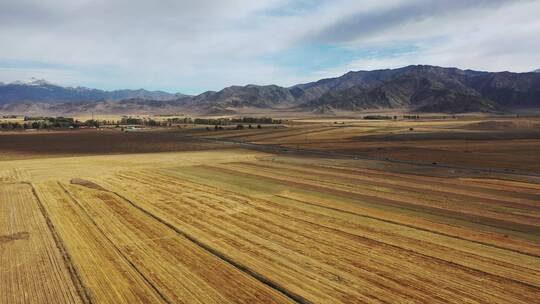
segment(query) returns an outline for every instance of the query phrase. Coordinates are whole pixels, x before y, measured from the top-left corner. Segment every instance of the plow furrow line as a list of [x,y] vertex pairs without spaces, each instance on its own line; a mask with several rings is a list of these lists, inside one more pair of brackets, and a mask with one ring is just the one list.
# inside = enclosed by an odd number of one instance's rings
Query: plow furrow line
[[[484,241],[475,235],[480,234],[493,240],[494,235],[477,233],[471,235],[470,231],[459,227],[449,226],[432,222],[420,225],[417,218],[414,225],[404,219],[395,219],[388,215],[382,218],[380,212],[374,213],[368,209],[361,207],[362,212],[354,212],[340,208],[333,208],[323,204],[299,200],[304,203],[333,209],[339,211],[366,217],[407,227],[433,233],[447,237],[475,243],[499,249],[505,250],[535,257],[540,257],[540,250],[537,246],[518,240],[513,240],[506,238],[499,243],[492,243]],[[153,173],[146,172],[137,174],[137,178],[127,176],[123,176],[123,178],[133,179],[134,182],[140,182],[144,181],[150,185],[155,184],[170,184],[178,185],[184,189],[190,189],[205,193],[216,190],[220,197],[227,197],[246,202],[248,201],[241,198],[234,193],[223,189],[217,190],[212,187],[192,182],[185,182],[179,183],[177,177],[160,173]],[[360,208],[361,206],[354,205],[349,207]],[[435,231],[432,226],[441,227]],[[294,201],[299,199],[293,197]],[[288,193],[286,198],[290,198]]]
[[[287,178],[281,178],[283,179],[295,178],[297,180],[302,180],[317,186],[333,188],[353,193],[394,200],[397,195],[403,203],[411,204],[452,211],[460,210],[460,213],[467,213],[473,215],[484,216],[517,222],[521,221],[529,225],[535,225],[540,226],[540,213],[535,216],[535,212],[528,210],[527,215],[521,214],[514,214],[501,211],[498,204],[488,204],[474,201],[469,197],[464,197],[465,201],[460,199],[457,195],[447,196],[451,193],[443,193],[443,195],[431,195],[429,199],[425,197],[427,193],[408,188],[404,188],[387,184],[378,185],[374,182],[368,180],[363,183],[349,183],[345,180],[335,181],[320,178],[319,175],[309,174],[311,175],[293,174],[288,170]],[[232,164],[225,165],[213,165],[212,168],[219,168],[228,169],[244,173],[279,179],[283,174],[257,167],[255,174],[254,170]],[[509,204],[503,202],[503,206]]]
[[[360,181],[382,187],[392,187],[402,186],[397,189],[417,191],[420,189],[426,193],[438,195],[438,196],[451,195],[462,200],[474,198],[481,199],[487,203],[502,204],[510,207],[514,206],[524,208],[531,208],[540,210],[540,195],[534,197],[534,200],[516,197],[520,193],[501,191],[493,195],[480,192],[476,190],[467,190],[471,186],[450,184],[454,187],[446,185],[442,186],[433,181],[428,184],[421,183],[422,179],[413,179],[409,176],[390,179],[386,176],[383,178],[377,177],[377,174],[371,174],[367,175],[359,174],[343,173],[336,170],[328,170],[328,167],[323,170],[319,169],[313,169],[295,165],[283,165],[273,162],[265,162],[265,164],[245,162],[241,162],[237,164],[259,169],[257,168],[263,168],[277,170],[290,170],[302,174],[306,177],[314,176],[321,177],[326,176],[336,178],[343,178],[344,181]],[[232,166],[237,163],[231,163]]]
[[468,213],[447,208],[443,206],[436,207],[417,201],[410,200],[406,201],[380,197],[376,193],[367,194],[356,191],[353,189],[336,189],[335,185],[323,185],[323,183],[315,184],[303,181],[297,178],[293,179],[282,176],[271,176],[258,172],[249,172],[216,166],[210,166],[209,168],[239,175],[267,178],[289,186],[293,185],[316,191],[321,191],[353,198],[361,198],[366,201],[371,202],[377,202],[386,205],[413,211],[417,212],[421,212],[438,216],[453,217],[457,219],[462,219],[473,223],[496,228],[501,228],[517,232],[540,233],[540,224],[538,221],[529,223],[523,223],[507,220],[509,219],[500,219],[486,216],[482,214],[478,214]]

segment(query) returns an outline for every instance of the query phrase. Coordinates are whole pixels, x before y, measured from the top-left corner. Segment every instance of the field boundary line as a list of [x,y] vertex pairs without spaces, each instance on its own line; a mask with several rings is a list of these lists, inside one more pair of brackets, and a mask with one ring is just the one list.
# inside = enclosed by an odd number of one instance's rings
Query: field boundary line
[[[384,245],[413,253],[421,256],[428,259],[433,259],[438,261],[441,263],[451,265],[457,268],[470,273],[477,272],[500,279],[514,282],[515,283],[524,285],[537,290],[540,290],[540,286],[528,282],[524,282],[513,278],[503,276],[499,274],[488,272],[480,269],[474,268],[457,263],[450,260],[446,260],[432,255],[428,255],[424,253],[419,252],[415,250],[388,243],[382,241],[377,239],[364,236],[357,235],[343,230],[323,225],[303,219],[295,217],[288,215],[283,215],[283,216],[314,225],[320,226],[330,230],[336,231],[342,234],[349,235],[353,237],[367,239]],[[536,272],[538,271],[528,268],[526,268]]]
[[426,232],[457,239],[482,245],[499,249],[513,252],[533,257],[540,258],[540,255],[535,254],[511,249],[493,244],[472,240],[453,235],[440,232],[428,229],[394,221],[363,214],[356,213],[351,211],[341,209],[327,206],[315,204],[310,202],[277,194],[276,196],[284,199],[296,201],[305,204],[322,208],[345,213],[361,217],[363,217],[392,224]]
[[223,261],[231,265],[242,272],[252,277],[267,286],[279,292],[296,303],[305,304],[311,304],[313,303],[301,296],[288,290],[262,275],[251,269],[235,261],[208,245],[182,230],[176,227],[165,220],[141,207],[126,197],[114,191],[108,190],[110,192],[129,203],[131,205],[182,236],[189,240],[202,249]]
[[119,254],[141,277],[159,296],[165,303],[169,304],[173,303],[164,295],[162,293],[137,267],[134,263],[129,260],[128,258],[118,247],[104,232],[94,220],[87,211],[81,204],[65,186],[58,182],[60,186],[74,203],[79,207],[90,221],[95,225],[98,230]]
[[[491,277],[497,280],[516,283],[516,284],[526,286],[535,290],[540,290],[540,285],[505,276],[494,272],[490,272],[477,268],[472,267],[441,258],[434,255],[431,255],[409,248],[402,247],[398,245],[385,242],[376,238],[366,236],[356,235],[346,231],[313,222],[290,215],[281,215],[283,216],[307,223],[313,225],[317,225],[340,233],[358,238],[369,239],[369,240],[386,246],[413,253],[413,254],[421,256],[460,269],[469,274],[480,273]],[[264,201],[274,205],[279,203],[274,202],[261,198],[254,198],[254,200]],[[327,208],[338,211],[355,215],[362,216],[349,211],[346,211],[333,208]],[[189,181],[195,184],[211,188],[215,186],[210,186],[194,181]],[[228,190],[222,190],[227,193],[235,193]],[[166,176],[172,176],[172,175],[165,173]],[[314,206],[323,207],[313,204],[309,204]],[[381,219],[370,217],[376,220],[380,220]],[[403,226],[396,222],[395,225]],[[525,269],[531,269],[527,267],[522,267]],[[284,198],[291,200],[291,198],[283,197]],[[409,228],[418,229],[415,227],[411,227]],[[131,177],[135,179],[140,177]],[[513,264],[509,263],[507,264],[514,266]],[[186,180],[190,180],[187,177]]]
[[[283,196],[279,194],[275,194],[276,197],[284,198],[290,200],[295,200],[299,202],[319,207],[363,217],[364,217],[385,222],[410,228],[419,230],[444,236],[474,243],[498,249],[505,250],[529,256],[533,257],[540,258],[540,255],[534,253],[518,250],[476,240],[466,238],[456,235],[449,234],[407,224],[363,214],[357,213],[351,211],[320,205],[319,205],[289,197]],[[207,187],[214,187],[199,182],[190,178],[184,177],[188,181],[197,185]],[[159,170],[160,174],[168,177],[179,178],[165,170]],[[233,194],[237,193],[222,189],[221,191]],[[226,168],[207,166],[210,168],[224,169]],[[340,194],[336,193],[337,196],[349,198]],[[280,184],[282,180],[275,180]],[[250,174],[246,173],[240,172],[240,174]],[[262,177],[266,178],[275,179],[268,177]],[[403,208],[409,210],[411,209],[405,208]]]
[[27,184],[30,185],[33,194],[38,204],[38,207],[45,220],[48,227],[52,235],[57,248],[62,256],[65,265],[76,288],[77,292],[83,303],[91,304],[94,302],[93,300],[92,292],[84,285],[80,275],[77,270],[67,249],[64,245],[63,241],[56,229],[49,216],[47,211],[44,206],[42,201],[38,194],[33,183],[28,182]]
[[[379,177],[375,180],[370,180],[368,176],[356,171],[338,172],[329,172],[331,171],[317,172],[326,168],[318,165],[316,169],[309,169],[288,163],[289,167],[283,166],[283,162],[276,165],[273,161],[262,164],[257,164],[250,162],[239,162],[237,163],[227,163],[227,165],[237,165],[241,166],[260,167],[270,170],[276,170],[285,169],[301,174],[317,174],[318,176],[325,175],[351,181],[359,181],[371,183],[373,185],[384,187],[394,187],[397,189],[408,191],[414,191],[418,189],[440,195],[452,194],[455,196],[463,198],[467,197],[485,200],[491,203],[498,202],[502,202],[525,208],[531,208],[540,210],[540,205],[538,205],[536,200],[528,199],[532,203],[528,204],[522,202],[508,201],[507,192],[504,199],[499,198],[504,194],[498,194],[498,198],[488,197],[493,195],[484,196],[476,190],[470,190],[466,193],[457,193],[450,187],[459,185],[451,184],[444,184],[439,181],[436,182],[446,189],[433,189],[433,187],[425,187],[420,184],[416,185],[412,185],[411,177],[406,181],[398,183],[394,183],[386,181]],[[347,169],[340,169],[329,167],[325,167],[334,170],[344,171]],[[414,188],[416,186],[419,188]]]
[[460,170],[476,172],[493,173],[507,175],[516,176],[540,177],[539,173],[520,171],[507,171],[504,169],[493,168],[473,167],[460,166],[437,163],[439,164],[426,163],[400,159],[386,158],[368,156],[364,155],[321,150],[293,147],[276,144],[269,144],[255,143],[246,141],[234,140],[230,140],[219,138],[204,137],[189,135],[185,135],[185,137],[201,139],[201,141],[220,142],[224,144],[228,144],[239,145],[247,148],[251,148],[256,150],[278,154],[288,153],[293,152],[330,157],[347,158],[351,158],[361,160],[370,160],[390,163],[412,165],[422,167],[439,168]]
[[[443,216],[446,216],[457,219],[463,219],[459,216],[465,217],[469,222],[485,226],[497,228],[503,228],[510,231],[521,233],[532,230],[540,232],[540,226],[533,226],[528,224],[524,224],[504,219],[491,218],[476,214],[470,214],[454,210],[442,209],[438,207],[419,205],[387,198],[382,198],[372,195],[358,193],[343,189],[335,189],[327,185],[314,185],[296,180],[292,181],[272,176],[263,175],[251,172],[243,172],[230,167],[211,165],[203,165],[200,167],[209,168],[225,172],[231,172],[235,174],[247,176],[255,176],[259,178],[264,178],[272,180],[285,185],[299,185],[311,190],[316,188],[324,190],[319,192],[329,193],[329,191],[336,195],[348,198],[352,196],[359,197],[366,199],[384,200],[387,205],[399,208],[413,211],[417,211],[417,208],[423,208],[425,213],[438,216],[441,216],[440,212],[449,212]],[[509,223],[524,230],[519,230],[513,227],[507,227]],[[480,220],[486,220],[490,222],[484,222]],[[499,227],[495,223],[501,224]]]

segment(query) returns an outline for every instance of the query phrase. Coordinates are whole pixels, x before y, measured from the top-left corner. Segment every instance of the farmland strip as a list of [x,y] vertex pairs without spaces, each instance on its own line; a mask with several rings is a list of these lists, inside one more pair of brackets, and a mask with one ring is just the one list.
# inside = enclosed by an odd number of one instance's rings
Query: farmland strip
[[142,278],[161,298],[165,303],[173,303],[163,295],[163,294],[140,270],[120,249],[107,235],[103,230],[96,222],[93,218],[81,204],[72,194],[65,186],[60,183],[58,183],[60,186],[75,204],[79,206],[79,207],[83,212],[86,216],[89,221],[92,222],[108,241],[112,247],[116,249],[116,250],[124,259]]
[[[492,255],[486,255],[485,258],[488,258],[488,262],[492,263],[492,268],[493,266],[495,270],[496,269],[495,265],[496,265],[495,261],[491,260],[494,256]],[[404,242],[404,244],[409,244],[414,245],[413,241],[420,242],[425,242],[425,238],[420,238],[416,240],[410,240],[410,242]],[[266,209],[260,211],[264,214],[272,214],[272,210],[266,208]],[[479,252],[475,252],[475,255],[482,252],[486,248],[478,247],[478,245],[476,249]],[[503,259],[500,259],[500,261],[505,261],[503,262],[508,263],[508,261],[511,261],[512,257],[507,257]],[[517,255],[512,256],[514,259],[518,258],[522,260],[528,258],[526,257],[521,256]],[[251,204],[256,201],[259,202],[264,202],[261,200],[253,200],[253,198],[250,202],[246,201],[244,202],[250,204]],[[464,252],[460,253],[460,255],[469,255],[469,258],[471,258],[470,255],[471,250],[470,252],[469,250],[467,254],[465,250]],[[230,195],[224,193],[221,195],[222,199],[226,199]],[[155,175],[152,179],[152,181],[157,181],[161,180],[157,177]],[[492,254],[496,253],[499,254],[505,254],[504,250],[497,252],[493,252]],[[510,266],[506,263],[506,269],[514,268],[516,266]],[[188,188],[190,187],[184,184],[181,188]],[[224,212],[226,212],[225,210],[234,209],[233,207],[229,207],[224,210]],[[503,272],[508,271],[509,270],[504,270],[504,268],[498,270]],[[238,197],[234,197],[234,199],[243,200],[245,199],[243,199]],[[189,198],[189,195],[183,194],[183,197]],[[377,235],[384,235],[382,231],[381,231],[377,233],[379,234]],[[448,248],[444,250],[446,251],[453,250],[455,249]],[[205,195],[203,194],[199,194],[196,196],[200,196],[205,197]],[[301,214],[305,214],[307,212],[302,210]],[[532,261],[529,265],[529,267],[534,265]],[[332,221],[339,221],[338,217]],[[521,271],[524,271],[527,266],[521,266],[525,268]],[[159,186],[154,186],[158,188],[164,188]],[[465,246],[468,244],[461,244],[461,246]],[[463,265],[472,265],[469,263],[467,263]],[[421,249],[422,252],[425,252],[425,249]],[[533,267],[537,270],[540,269],[537,267]],[[433,256],[434,255],[430,255],[433,257],[437,257],[437,255]],[[416,248],[422,248],[424,247],[420,246]],[[207,201],[211,201],[209,197]],[[390,240],[392,239],[390,238],[384,238]],[[488,265],[487,269],[491,268]],[[204,200],[200,202],[204,203]],[[438,242],[439,245],[442,242]],[[533,260],[530,257],[529,260]],[[502,273],[500,272],[494,272],[497,273]],[[405,246],[408,247],[412,247],[410,246]],[[164,183],[160,183],[158,184],[162,184]],[[274,204],[275,207],[275,203],[271,203]],[[256,216],[258,215],[254,215],[252,216]],[[438,251],[434,251],[432,252],[436,252]],[[170,179],[169,182],[171,182]],[[201,191],[203,191],[202,188]],[[269,200],[268,203],[270,203]],[[409,238],[408,236],[407,239]]]
[[[321,207],[331,206],[342,211],[352,212],[358,215],[368,215],[372,218],[408,227],[438,234],[452,238],[442,242],[442,244],[453,243],[452,239],[461,239],[472,242],[471,244],[477,243],[488,246],[535,257],[540,256],[540,248],[536,245],[517,239],[513,239],[502,235],[489,232],[480,232],[469,229],[458,227],[454,225],[441,224],[432,220],[426,220],[409,215],[405,215],[396,210],[381,210],[357,201],[339,197],[327,198],[318,194],[318,192],[312,192],[293,189],[282,192],[278,192],[273,195],[286,196],[295,199],[299,197],[306,196],[310,198],[312,204],[316,203]],[[160,170],[160,174],[164,174],[168,183],[172,182],[179,177],[188,179],[196,182],[202,185],[208,185],[209,181],[204,179],[198,179],[192,174],[188,175],[184,174],[177,175],[172,171],[168,171]],[[213,171],[209,172],[214,175],[214,180],[224,179],[225,185],[221,182],[216,185],[220,188],[231,188],[227,183],[232,179],[227,175],[221,177]],[[477,248],[469,252],[482,253],[485,251],[485,247],[481,248]],[[467,243],[462,243],[455,248],[468,248]],[[267,181],[259,180],[261,182],[253,181],[253,185],[258,185],[263,184]],[[153,175],[152,177],[156,182],[164,180]],[[242,188],[231,187],[237,191],[241,191]],[[190,172],[198,173],[202,171],[198,169]],[[523,260],[527,258],[522,256],[518,260]],[[495,247],[490,245],[495,243]]]
[[[146,193],[151,193],[152,201],[160,201],[159,206],[152,207],[152,210],[158,210],[154,207],[160,208],[160,213],[170,215],[174,213],[186,215],[185,221],[182,225],[183,220],[178,217],[176,218],[180,221],[174,222],[183,226],[193,224],[200,225],[204,225],[206,229],[213,229],[216,231],[224,231],[220,234],[215,234],[215,236],[221,240],[225,238],[234,237],[240,241],[243,237],[237,233],[228,235],[222,233],[229,231],[239,231],[236,229],[232,230],[228,228],[224,228],[229,226],[228,221],[223,221],[218,218],[214,218],[213,213],[207,207],[203,207],[203,205],[214,208],[218,208],[219,205],[210,204],[211,201],[210,197],[204,199],[204,195],[207,191],[201,189],[201,193],[193,193],[194,197],[201,195],[201,200],[194,201],[191,203],[185,200],[192,200],[189,190],[190,185],[185,183],[168,186],[168,183],[175,181],[169,179],[166,183],[154,174],[150,177],[141,179],[141,176],[137,174],[135,177],[132,173],[122,176],[131,180],[131,183],[138,183],[134,194],[132,190],[130,194],[137,196],[137,200],[142,200]],[[223,205],[224,209],[215,209],[216,215],[220,214],[225,215],[226,210],[234,211],[237,208],[233,206],[227,206]],[[175,204],[173,205],[174,200],[173,197],[181,198],[182,205]],[[238,227],[241,227],[242,221],[233,221],[229,223]],[[218,197],[228,196],[227,192],[217,192],[220,194],[214,198],[219,200]],[[257,218],[256,214],[247,213],[247,221],[250,217]],[[167,188],[175,192],[166,193],[159,190]],[[300,235],[304,229],[300,226],[295,228],[295,231],[299,231]],[[194,223],[192,217],[196,215],[199,219]],[[232,212],[231,216],[236,217],[237,214],[240,215],[240,213]],[[521,286],[527,285],[520,282],[515,282]],[[200,214],[206,214],[205,218],[200,218]],[[315,236],[318,234],[313,230],[311,235]],[[250,232],[249,239],[255,238]],[[332,237],[327,236],[322,239],[332,239]],[[247,228],[243,228],[244,234],[247,233]],[[248,212],[250,209],[242,211],[242,209],[238,212]],[[262,248],[262,242],[261,244],[257,244],[258,248]],[[149,204],[153,205],[155,203],[146,202],[143,204]],[[138,184],[144,180],[144,186]],[[122,184],[127,184],[129,183],[123,180]],[[455,269],[455,267],[451,267],[447,270]],[[262,214],[268,211],[261,210]],[[338,242],[337,244],[346,243],[348,242]],[[213,193],[216,190],[210,188]],[[464,293],[461,297],[467,297]],[[209,222],[213,225],[203,223]],[[339,252],[338,247],[334,248]],[[182,206],[186,206],[184,211]],[[244,244],[243,241],[239,246]],[[198,203],[202,205],[194,205]],[[298,245],[293,245],[293,248]],[[190,205],[183,205],[188,203]],[[182,207],[181,210],[177,208]],[[199,208],[204,208],[200,210],[200,212]],[[276,253],[281,251],[275,251]],[[433,268],[434,270],[439,268]],[[531,285],[530,288],[534,288]],[[187,222],[192,222],[192,224]]]
[[0,236],[0,303],[85,303],[78,293],[75,282],[71,279],[69,271],[65,264],[61,253],[55,243],[54,237],[39,209],[39,205],[32,193],[30,185],[23,183],[17,184],[0,184]]
[[[233,247],[228,246],[222,247],[226,252],[236,251],[238,247],[244,247],[248,245],[244,240],[244,237],[235,233],[235,237],[231,238],[230,232],[220,229],[213,225],[197,221],[198,225],[203,223],[204,227],[192,226],[193,223],[184,222],[184,220],[191,222],[194,220],[191,214],[186,218],[175,217],[172,215],[182,211],[175,206],[161,206],[164,208],[158,208],[144,199],[143,201],[146,208],[161,218],[175,226],[186,228],[182,230],[191,235],[197,234],[208,240],[214,240],[219,243],[215,245],[231,242]],[[293,282],[290,288],[294,287],[298,290],[298,283],[302,286],[301,290],[303,294],[307,293],[310,297],[322,297],[327,298],[332,296],[327,296],[323,294],[316,295],[317,290],[298,279],[305,274],[305,269],[293,265],[294,270],[288,270],[285,268],[276,268],[280,271],[276,272],[273,268],[268,269],[268,265],[277,265],[283,262],[277,261],[282,258],[274,252],[273,257],[267,256],[261,261],[262,255],[255,259],[255,256],[240,254],[240,257],[235,254],[234,259],[238,258],[251,265],[253,265],[248,268],[258,273],[262,272],[253,269],[252,266],[259,267],[264,265],[264,273],[272,273],[272,276],[276,276],[282,280],[280,281]],[[321,288],[325,288],[329,290],[327,286],[321,285],[315,281],[309,281]],[[210,235],[201,229],[210,229],[212,234]],[[136,199],[141,202],[142,198],[139,194]],[[369,302],[374,302],[365,297],[364,301]],[[295,277],[288,278],[292,273]],[[151,193],[156,194],[154,189]],[[130,192],[129,195],[133,194],[135,192]],[[124,194],[124,189],[120,188]],[[187,229],[192,232],[186,232]],[[302,295],[305,299],[307,297]],[[342,296],[346,296],[344,293]]]
[[540,213],[535,211],[535,206],[530,206],[526,209],[522,209],[514,214],[513,210],[518,210],[519,203],[512,203],[482,199],[477,199],[453,193],[438,193],[438,191],[422,189],[416,183],[413,187],[400,185],[400,180],[393,183],[376,181],[371,178],[365,178],[360,182],[353,179],[333,176],[327,172],[315,174],[292,168],[279,171],[272,167],[250,163],[236,164],[230,163],[223,165],[214,165],[214,167],[236,170],[248,174],[254,171],[249,168],[257,168],[256,172],[261,176],[274,177],[282,176],[281,172],[287,172],[287,178],[298,178],[315,185],[328,186],[338,189],[369,196],[382,198],[394,201],[399,200],[405,203],[439,209],[482,217],[502,220],[525,225],[537,226],[540,219]]
[[70,274],[71,278],[74,283],[78,293],[81,299],[84,303],[92,303],[92,299],[91,295],[90,290],[83,285],[80,275],[77,271],[72,262],[72,259],[56,229],[43,205],[43,203],[40,198],[37,194],[34,185],[30,183],[30,185],[32,188],[32,192],[38,204],[40,210],[54,239],[56,246],[59,250],[64,260],[64,263]]
[[307,304],[312,303],[303,297],[288,290],[284,287],[278,284],[253,270],[243,265],[238,263],[223,253],[218,251],[186,232],[171,224],[170,223],[136,204],[131,200],[117,192],[109,190],[110,191],[127,202],[134,207],[161,223],[173,230],[180,235],[191,241],[202,249],[206,251],[243,272],[251,276],[260,282],[278,291],[292,300],[298,303]]
[[418,181],[429,181],[413,175],[406,175],[402,174],[398,176],[388,175],[382,175],[372,171],[368,173],[330,167],[316,166],[309,167],[293,164],[284,164],[277,162],[260,162],[256,163],[248,162],[241,162],[237,164],[252,166],[261,167],[277,170],[293,170],[296,172],[307,174],[317,174],[317,176],[326,175],[347,180],[347,178],[365,182],[377,182],[373,184],[399,185],[408,189],[412,189],[426,191],[438,195],[451,194],[456,197],[465,198],[480,198],[490,203],[505,204],[512,203],[523,208],[527,208],[540,209],[540,195],[523,195],[518,192],[511,192],[507,190],[489,191],[484,188],[471,186],[466,183],[448,182],[448,179],[444,182],[431,178],[428,185]]
[[97,228],[97,227],[87,220],[78,206],[71,200],[58,183],[54,182],[35,183],[36,194],[41,198],[44,207],[65,245],[66,249],[70,254],[72,261],[80,276],[84,286],[89,288],[93,303],[136,303],[140,302],[151,303],[162,303],[163,301],[147,283],[142,279],[110,244]]
[[369,194],[363,194],[349,187],[342,189],[336,185],[327,185],[321,182],[305,181],[295,177],[295,179],[275,174],[266,174],[260,170],[256,172],[223,166],[206,166],[216,170],[220,170],[234,174],[249,176],[255,176],[268,178],[287,185],[297,185],[304,188],[322,192],[333,193],[347,197],[352,197],[361,198],[367,201],[376,202],[387,205],[437,215],[462,219],[475,223],[496,228],[501,228],[518,232],[526,232],[536,234],[540,234],[540,227],[538,223],[534,225],[524,224],[518,222],[488,217],[478,214],[472,214],[454,210],[429,206],[428,204],[410,200],[406,202],[387,198],[382,198],[377,196],[373,193]]
[[[197,167],[193,170],[159,170],[160,174],[167,176],[168,184],[171,178],[179,178],[191,180],[203,185],[211,184],[221,189],[229,189],[243,193],[248,189],[252,188],[276,195],[285,195],[289,196],[296,193],[294,198],[305,196],[311,197],[311,202],[323,206],[331,206],[356,213],[362,215],[366,214],[378,219],[390,220],[398,224],[403,224],[421,228],[433,232],[440,232],[448,237],[463,239],[488,245],[493,244],[500,248],[534,256],[540,256],[540,247],[524,240],[510,237],[490,231],[479,231],[476,227],[467,225],[467,222],[459,222],[463,227],[458,226],[453,222],[448,222],[444,217],[426,217],[422,214],[413,213],[392,207],[383,208],[357,199],[350,199],[346,197],[329,194],[324,194],[300,188],[291,188],[287,186],[282,186],[273,181],[262,178],[252,179],[239,176],[224,172],[219,172]],[[213,176],[211,180],[198,177],[200,174],[205,175],[209,174]],[[484,252],[484,250],[476,250],[472,252]]]
[[251,303],[255,301],[270,303],[290,302],[286,297],[200,248],[191,241],[181,236],[175,231],[153,219],[143,212],[132,206],[128,202],[100,186],[98,190],[85,188],[77,186],[69,186],[69,190],[75,196],[96,222],[126,256],[174,303]]

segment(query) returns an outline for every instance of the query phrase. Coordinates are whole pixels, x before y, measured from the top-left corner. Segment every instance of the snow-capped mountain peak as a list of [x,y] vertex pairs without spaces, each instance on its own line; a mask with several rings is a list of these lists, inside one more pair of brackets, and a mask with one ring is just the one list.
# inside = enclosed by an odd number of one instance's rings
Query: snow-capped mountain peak
[[29,79],[21,81],[16,81],[9,84],[16,85],[23,85],[32,86],[36,86],[55,85],[43,79],[38,79],[33,77]]

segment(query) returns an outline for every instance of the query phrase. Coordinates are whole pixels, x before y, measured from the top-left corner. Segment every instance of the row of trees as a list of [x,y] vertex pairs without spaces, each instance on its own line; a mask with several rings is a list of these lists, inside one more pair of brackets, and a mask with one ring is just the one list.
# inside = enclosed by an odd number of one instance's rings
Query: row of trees
[[165,121],[160,121],[148,118],[123,117],[121,120],[87,120],[83,122],[71,118],[63,117],[35,117],[25,116],[24,122],[10,121],[0,123],[0,129],[38,129],[61,128],[99,127],[103,125],[115,125],[118,127],[121,125],[136,125],[153,127],[164,126],[172,126],[176,124],[197,124],[221,126],[226,125],[232,125],[236,124],[243,127],[243,124],[249,124],[249,128],[253,128],[252,124],[257,124],[259,128],[261,124],[281,124],[282,120],[277,120],[267,117],[221,118],[214,119],[210,118],[197,118],[193,119],[189,117],[177,118],[170,118]]
[[[218,130],[223,130],[225,129],[224,128],[220,125],[214,125],[214,127],[213,129],[217,131]],[[242,130],[245,128],[244,125],[240,124],[238,124],[234,129],[238,130]],[[254,128],[251,123],[250,125],[249,123],[248,128],[248,129],[252,129]],[[261,129],[262,127],[259,123],[256,127],[256,128]],[[206,130],[211,130],[211,128],[210,127],[206,127]],[[232,130],[233,128],[229,128],[231,127],[227,128],[225,130]]]
[[0,129],[8,130],[27,129],[56,129],[69,128],[92,127],[99,127],[101,122],[94,120],[88,120],[84,122],[79,121],[72,118],[60,117],[45,117],[33,118],[25,117],[24,122],[12,121],[4,122],[0,123]]
[[0,129],[10,130],[17,129],[37,129],[44,128],[47,126],[43,124],[38,122],[29,123],[9,122],[3,122],[1,123],[0,124]]
[[120,124],[123,125],[132,125],[151,126],[151,127],[158,126],[167,126],[171,124],[168,122],[162,122],[147,118],[143,119],[139,118],[127,117],[125,117],[121,119]]
[[[369,119],[378,120],[396,120],[400,117],[393,115],[395,116],[375,115],[367,115],[362,118],[364,119],[371,120]],[[454,115],[449,116],[443,115],[439,116],[426,116],[423,118],[434,119],[446,119],[451,118],[455,119],[457,117]],[[420,115],[402,115],[403,119],[415,120],[420,119]]]
[[403,118],[406,119],[418,119],[421,117],[418,115],[404,115]]
[[269,117],[244,117],[240,118],[232,118],[230,121],[233,123],[238,123],[257,124],[281,124],[283,120],[276,120]]
[[187,117],[183,118],[173,118],[166,120],[170,123],[175,124],[181,123],[186,124],[219,125],[244,124],[281,124],[283,120],[276,120],[269,117],[253,117],[231,118],[196,118],[194,119]]
[[397,119],[397,116],[392,116],[374,115],[366,115],[368,116],[364,116],[363,119],[370,120],[386,120]]
[[181,118],[175,117],[176,118],[171,118],[167,119],[167,122],[170,124],[193,124],[193,122],[192,118],[188,117]]
[[12,121],[10,122],[4,122],[0,123],[0,129],[37,129],[60,128],[64,128],[75,127],[83,124],[77,121],[72,118],[58,117],[41,117],[38,119],[32,119],[25,117],[23,122]]
[[[399,117],[395,115],[394,116],[376,115],[367,115],[363,117],[363,119],[370,120],[397,120]],[[420,116],[418,115],[403,115],[403,119],[420,119]]]

